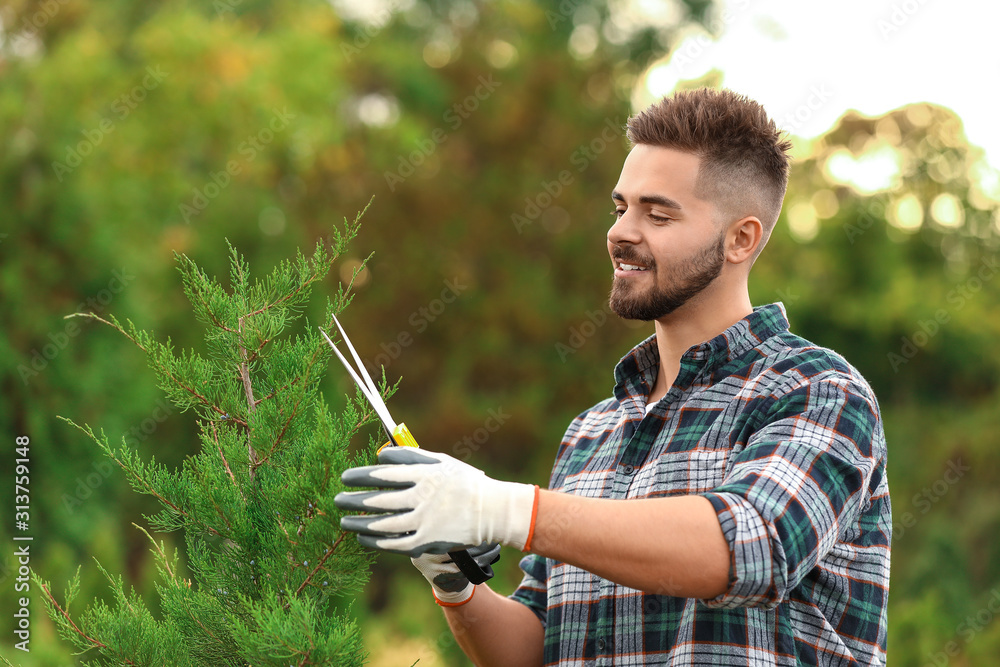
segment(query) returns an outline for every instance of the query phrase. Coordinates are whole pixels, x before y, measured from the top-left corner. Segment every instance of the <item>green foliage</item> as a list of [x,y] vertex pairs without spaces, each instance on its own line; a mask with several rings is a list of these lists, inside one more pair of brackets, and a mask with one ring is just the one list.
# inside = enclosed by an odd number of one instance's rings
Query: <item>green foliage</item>
[[[204,375],[205,398],[245,420],[243,384],[196,370],[233,357],[235,336],[210,324],[215,315],[235,329],[223,287],[206,278],[229,273],[232,258],[219,250],[229,238],[255,266],[273,266],[327,232],[329,211],[360,209],[376,194],[355,244],[377,251],[371,262],[346,252],[317,291],[331,291],[357,273],[356,299],[344,320],[363,358],[401,384],[392,406],[426,447],[456,454],[460,442],[472,462],[496,476],[544,484],[560,436],[572,417],[610,392],[613,363],[650,329],[620,322],[604,310],[610,278],[604,240],[614,187],[627,146],[607,128],[625,123],[638,74],[673,46],[687,24],[624,38],[601,0],[420,1],[373,23],[348,17],[343,8],[367,3],[227,0],[220,3],[11,0],[0,7],[6,37],[40,11],[44,20],[25,55],[15,55],[16,35],[0,44],[0,235],[0,432],[32,436],[32,524],[40,542],[31,567],[60,582],[94,556],[164,618],[159,558],[133,524],[145,516],[178,521],[154,496],[135,496],[125,473],[53,415],[70,413],[78,423],[99,424],[132,468],[218,481],[221,456],[203,447],[214,427],[235,475],[249,477],[250,450],[228,439],[240,428],[145,367],[146,354],[121,347],[121,334],[93,318],[62,319],[77,310],[146,324],[176,347],[175,362]],[[798,147],[784,213],[750,279],[753,303],[783,300],[796,333],[841,352],[870,379],[881,401],[890,451],[889,474],[896,522],[889,615],[890,664],[925,664],[952,639],[963,642],[953,665],[987,664],[1000,643],[1000,622],[987,623],[966,643],[958,625],[985,607],[1000,578],[998,482],[1000,279],[960,291],[997,249],[997,216],[958,119],[944,109],[914,105],[875,119],[849,114],[824,137]],[[383,557],[351,616],[358,619],[376,663],[430,665],[436,658],[464,665],[423,582],[404,559]],[[901,177],[887,189],[863,192],[832,177],[826,165],[839,150],[855,158],[883,142],[900,153]],[[0,648],[27,665],[65,666],[71,659],[41,609],[33,610],[31,655]],[[117,605],[97,567],[81,569],[79,599]],[[931,202],[944,193],[961,202],[963,223],[943,226],[930,215]],[[56,170],[105,120],[114,125],[69,174]],[[185,300],[174,279],[186,256],[198,258],[203,271]],[[923,494],[958,460],[972,469],[932,502]],[[232,159],[240,169],[197,214],[185,210],[223,173]],[[903,230],[894,216],[905,195],[916,197],[924,224]],[[259,149],[241,153],[240,147],[285,111],[293,116]],[[463,117],[453,111],[480,87],[480,76],[500,84]],[[949,318],[922,346],[904,350],[941,309]],[[330,397],[349,391],[350,378],[331,372],[320,384]],[[574,34],[591,31],[599,42],[588,56],[569,49]],[[505,592],[517,582],[516,552],[500,561]],[[254,359],[255,400],[281,384],[259,374],[261,359]],[[165,391],[184,401],[208,430],[160,399]],[[699,20],[712,12],[705,1],[687,0],[686,19]],[[163,536],[163,549],[195,554],[174,533]],[[305,316],[321,322],[323,303],[300,302]],[[504,416],[498,428],[479,438],[491,410]],[[0,608],[13,608],[10,578],[0,589]],[[135,98],[150,67],[164,76]],[[388,105],[381,120],[361,113],[372,103]],[[555,196],[547,194],[565,170],[573,179]],[[316,478],[294,478],[301,498]],[[348,434],[316,419],[336,442]],[[10,554],[0,556],[0,577],[11,574]],[[209,503],[191,508],[200,518],[215,516]],[[245,329],[254,340],[272,337],[269,331]],[[245,530],[246,516],[230,516],[236,530]],[[273,340],[258,352],[264,358],[278,349]],[[192,324],[191,306],[211,337]],[[401,184],[386,179],[412,168]],[[293,358],[285,378],[302,368]],[[423,53],[443,54],[430,66]],[[299,466],[322,475],[311,460]],[[11,638],[10,617],[0,627]]]
[[[177,257],[187,296],[206,329],[207,358],[190,351],[175,352],[169,339],[163,344],[131,323],[84,313],[116,329],[144,352],[162,390],[181,411],[192,410],[198,418],[200,451],[184,460],[180,470],[173,470],[151,457],[148,461],[124,440],[116,447],[89,426],[79,426],[123,471],[135,491],[154,497],[162,506],[160,513],[146,518],[157,531],[184,530],[190,578],[182,577],[178,555],[168,557],[165,546],[152,540],[160,579],[156,587],[163,619],[156,619],[139,594],[125,592],[125,583],[98,565],[112,586],[114,605],[97,601],[74,621],[67,610],[79,589],[79,575],[71,581],[64,605],[60,605],[44,580],[35,577],[58,629],[80,652],[100,655],[93,665],[167,664],[172,665],[358,665],[364,655],[358,630],[350,619],[331,611],[331,597],[355,594],[367,579],[369,557],[341,531],[333,496],[342,489],[339,473],[358,462],[346,453],[351,435],[373,419],[371,410],[351,403],[341,418],[330,414],[317,385],[330,353],[315,327],[307,325],[305,334],[281,337],[300,316],[314,284],[320,281],[357,232],[359,215],[343,234],[335,231],[331,250],[320,241],[311,256],[280,263],[267,278],[252,281],[247,261],[231,246],[231,287],[229,293],[184,254]],[[324,319],[326,328],[349,301],[350,284],[327,303]]]

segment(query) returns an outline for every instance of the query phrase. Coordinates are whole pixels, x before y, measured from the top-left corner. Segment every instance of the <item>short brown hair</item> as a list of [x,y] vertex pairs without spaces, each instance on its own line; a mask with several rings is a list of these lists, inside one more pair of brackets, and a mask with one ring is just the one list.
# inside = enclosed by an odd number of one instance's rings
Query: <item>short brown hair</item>
[[757,217],[764,227],[764,236],[758,250],[763,247],[779,215],[787,184],[789,163],[787,153],[792,145],[759,103],[730,90],[704,88],[680,92],[664,98],[628,120],[627,137],[632,143],[663,147],[695,154],[701,158],[696,195],[714,203],[724,215],[734,220],[750,215]]

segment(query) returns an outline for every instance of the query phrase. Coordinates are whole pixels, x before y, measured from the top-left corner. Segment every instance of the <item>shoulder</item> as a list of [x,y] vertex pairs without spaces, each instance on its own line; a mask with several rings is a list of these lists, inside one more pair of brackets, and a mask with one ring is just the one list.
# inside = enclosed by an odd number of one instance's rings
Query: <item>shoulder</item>
[[759,378],[764,381],[770,395],[776,397],[811,386],[824,385],[841,388],[845,391],[858,396],[870,404],[877,414],[878,408],[874,392],[859,370],[852,365],[841,355],[833,350],[814,343],[790,332],[786,331],[775,335],[765,341],[756,349],[761,356],[755,362],[759,370]]
[[753,403],[756,427],[773,436],[776,431],[787,429],[789,437],[820,432],[847,438],[867,457],[884,458],[885,446],[882,418],[875,393],[860,372],[841,355],[834,351],[787,332],[783,332],[766,341],[769,351],[758,361],[762,364]]

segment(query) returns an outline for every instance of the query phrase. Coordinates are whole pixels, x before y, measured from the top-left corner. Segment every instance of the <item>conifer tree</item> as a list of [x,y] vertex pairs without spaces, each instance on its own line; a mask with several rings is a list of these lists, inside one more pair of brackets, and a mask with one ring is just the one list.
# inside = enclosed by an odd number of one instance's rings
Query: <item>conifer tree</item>
[[[160,609],[152,609],[132,590],[97,563],[110,583],[115,603],[96,602],[80,614],[69,609],[79,586],[79,568],[60,603],[45,580],[34,579],[62,636],[75,645],[89,665],[242,666],[356,665],[365,659],[358,629],[350,619],[332,609],[335,596],[351,596],[367,581],[371,556],[339,530],[339,513],[333,502],[344,468],[371,462],[374,446],[353,458],[347,453],[350,437],[376,417],[360,393],[349,399],[342,415],[332,415],[317,387],[331,354],[317,327],[306,322],[305,331],[291,336],[285,332],[301,317],[313,286],[323,279],[358,229],[361,213],[341,231],[335,228],[329,246],[321,240],[312,255],[281,262],[268,277],[253,281],[246,261],[230,243],[231,281],[230,292],[183,254],[176,254],[185,292],[197,318],[206,328],[207,355],[177,350],[127,321],[78,312],[115,328],[142,350],[170,402],[197,415],[200,448],[173,471],[152,458],[146,460],[125,442],[113,447],[104,432],[76,424],[123,470],[135,491],[155,497],[163,509],[145,518],[154,531],[183,531],[190,578],[184,578],[177,549],[172,554],[148,533],[159,575],[155,588]],[[323,326],[333,337],[332,318],[349,303],[353,281],[326,301]]]

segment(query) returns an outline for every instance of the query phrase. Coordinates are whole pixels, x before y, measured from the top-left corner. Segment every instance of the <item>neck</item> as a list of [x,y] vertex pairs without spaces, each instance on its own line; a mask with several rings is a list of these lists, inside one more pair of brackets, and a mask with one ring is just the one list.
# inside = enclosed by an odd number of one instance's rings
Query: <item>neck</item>
[[740,320],[752,313],[753,309],[746,289],[734,292],[727,298],[717,295],[708,295],[703,293],[672,313],[655,321],[655,333],[660,360],[657,378],[649,398],[650,402],[662,398],[673,384],[679,370],[681,356],[691,347],[712,339]]

